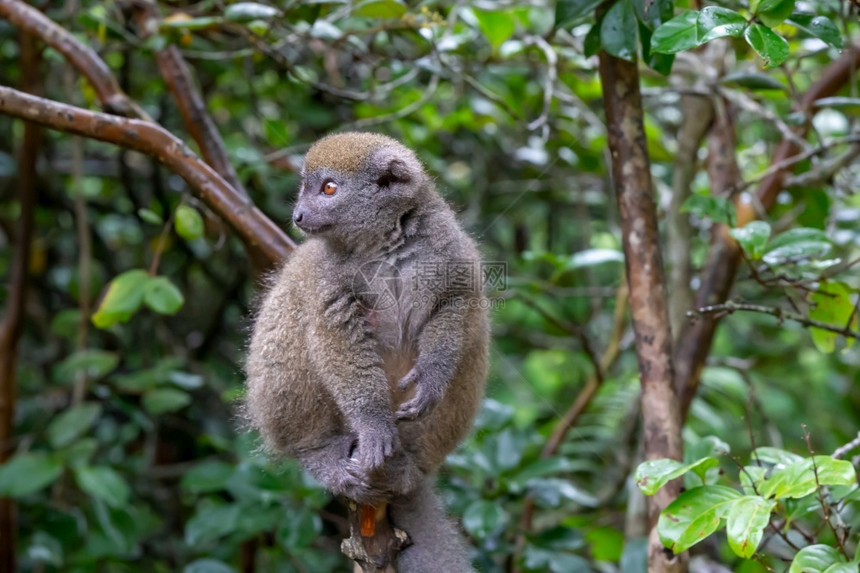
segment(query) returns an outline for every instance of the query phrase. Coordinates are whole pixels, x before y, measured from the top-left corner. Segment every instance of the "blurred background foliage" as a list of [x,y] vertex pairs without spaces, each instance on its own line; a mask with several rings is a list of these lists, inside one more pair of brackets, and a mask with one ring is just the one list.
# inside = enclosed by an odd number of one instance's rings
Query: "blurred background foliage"
[[[229,8],[217,0],[159,2],[163,20],[158,34],[143,41],[118,2],[33,3],[98,51],[131,97],[168,130],[190,141],[153,59],[153,51],[174,42],[189,62],[235,166],[253,201],[280,225],[287,226],[302,154],[315,139],[333,130],[370,129],[390,134],[416,150],[490,260],[507,263],[507,286],[498,292],[488,398],[472,437],[448,460],[439,485],[468,536],[481,571],[644,571],[645,544],[635,518],[643,503],[628,479],[638,460],[638,373],[629,325],[624,321],[623,266],[617,215],[608,175],[607,144],[596,59],[585,56],[597,2],[383,1],[281,2]],[[326,572],[350,570],[337,548],[345,524],[341,507],[291,463],[265,460],[255,436],[240,432],[235,412],[242,395],[242,360],[247,331],[259,284],[240,242],[189,193],[183,180],[144,156],[47,130],[42,132],[29,300],[20,349],[15,457],[0,469],[0,493],[18,501],[20,569],[26,571]],[[807,328],[766,315],[737,313],[724,318],[683,433],[687,446],[716,435],[744,460],[754,446],[771,445],[806,454],[800,424],[807,424],[815,450],[826,453],[852,439],[860,426],[860,354],[837,336],[835,349],[817,347]],[[785,64],[767,69],[755,51],[738,39],[728,40],[723,70],[698,68],[680,54],[669,77],[641,64],[648,146],[661,215],[669,208],[680,124],[679,94],[717,84],[735,96],[736,155],[744,180],[760,177],[800,95],[838,54],[838,49],[786,23],[774,27],[788,40],[791,53]],[[733,295],[746,301],[807,311],[809,290],[829,268],[853,301],[860,279],[849,263],[860,257],[860,168],[850,163],[832,179],[784,190],[768,218],[775,236],[793,228],[817,229],[810,246],[771,258],[761,279],[761,253],[743,264]],[[24,125],[0,115],[0,268],[8,274],[19,204],[15,194],[17,145]],[[816,109],[812,145],[837,141],[827,152],[837,156],[857,141],[857,78],[843,96]],[[707,174],[700,169],[687,210],[693,233],[686,250],[696,270],[703,266],[712,227],[726,206],[711,194]],[[52,49],[45,49],[40,70],[44,96],[96,110],[93,92]],[[604,379],[556,453],[540,454],[560,418],[594,375],[593,358],[606,358]],[[856,3],[798,0],[796,9],[831,18],[847,44],[857,36]],[[16,29],[0,20],[0,84],[17,86],[21,73]],[[701,561],[717,561],[733,571],[765,571],[763,563],[739,560],[716,538],[696,550]],[[132,270],[120,298],[134,303],[88,321],[111,280]],[[523,510],[534,511],[529,533],[522,535]],[[668,15],[697,7],[678,0]],[[817,166],[818,156],[797,165],[800,172]],[[604,29],[603,46],[617,39]],[[635,37],[643,28],[616,31]],[[745,1],[723,4],[744,11]]]

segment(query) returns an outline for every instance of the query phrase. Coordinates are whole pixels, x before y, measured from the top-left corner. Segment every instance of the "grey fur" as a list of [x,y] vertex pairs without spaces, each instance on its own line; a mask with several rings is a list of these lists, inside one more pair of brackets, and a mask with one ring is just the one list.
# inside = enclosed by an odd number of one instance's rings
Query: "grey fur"
[[[403,552],[401,573],[471,570],[462,543],[448,520],[428,478],[469,431],[483,395],[488,360],[489,326],[481,288],[480,255],[412,151],[391,139],[375,135],[350,133],[327,137],[311,148],[293,218],[309,239],[297,249],[273,281],[257,315],[248,355],[246,413],[252,426],[258,429],[269,449],[295,458],[329,490],[366,504],[391,499],[394,518],[415,540],[416,546]],[[453,283],[445,277],[455,268],[472,272],[472,282]],[[333,196],[321,192],[328,181],[338,185]],[[442,557],[455,560],[456,568],[438,567]],[[433,280],[431,269],[442,273]]]

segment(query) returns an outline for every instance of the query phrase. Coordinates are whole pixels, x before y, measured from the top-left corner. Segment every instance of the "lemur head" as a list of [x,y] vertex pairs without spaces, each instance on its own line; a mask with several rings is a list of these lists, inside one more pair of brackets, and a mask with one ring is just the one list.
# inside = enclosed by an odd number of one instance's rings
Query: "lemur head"
[[315,143],[306,155],[302,176],[302,184],[293,214],[293,222],[307,234],[346,243],[364,241],[384,235],[397,227],[399,221],[419,204],[421,194],[428,186],[429,180],[422,165],[413,152],[392,138],[378,134],[350,132],[328,136]]

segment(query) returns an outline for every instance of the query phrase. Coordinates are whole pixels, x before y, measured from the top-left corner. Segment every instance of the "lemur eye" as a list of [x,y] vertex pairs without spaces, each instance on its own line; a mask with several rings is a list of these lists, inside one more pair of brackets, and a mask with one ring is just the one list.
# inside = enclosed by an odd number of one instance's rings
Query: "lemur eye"
[[325,183],[322,187],[321,191],[327,195],[334,195],[338,188],[338,185],[335,183],[330,181]]

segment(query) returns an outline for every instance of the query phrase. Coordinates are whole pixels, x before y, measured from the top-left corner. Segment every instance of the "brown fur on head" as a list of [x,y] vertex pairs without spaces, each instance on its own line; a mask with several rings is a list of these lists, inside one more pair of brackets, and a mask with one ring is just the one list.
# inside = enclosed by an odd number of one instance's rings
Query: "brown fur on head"
[[316,142],[310,149],[305,157],[304,170],[308,174],[322,167],[327,167],[336,171],[347,173],[353,173],[361,169],[365,161],[372,152],[382,147],[393,147],[414,158],[413,152],[394,139],[384,135],[373,133],[348,132],[337,134],[332,134]]

